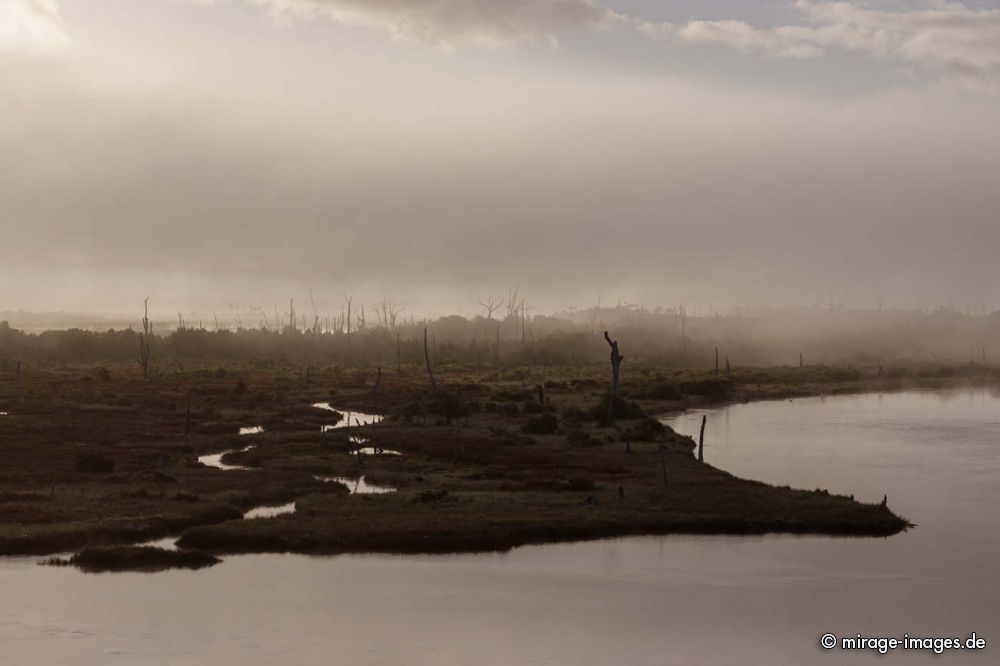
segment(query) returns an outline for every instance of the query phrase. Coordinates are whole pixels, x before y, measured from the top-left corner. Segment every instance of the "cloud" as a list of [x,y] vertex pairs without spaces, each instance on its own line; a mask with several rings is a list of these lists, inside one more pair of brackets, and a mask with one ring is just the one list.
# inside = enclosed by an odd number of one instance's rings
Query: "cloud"
[[574,29],[604,27],[622,19],[619,15],[588,0],[249,0],[255,4],[267,7],[279,19],[286,20],[298,17],[324,17],[343,24],[367,27],[389,33],[394,39],[420,43],[446,50],[465,44],[492,47],[543,40],[554,42],[560,33]]
[[796,0],[794,7],[803,19],[803,24],[763,28],[735,20],[708,21],[694,20],[684,24],[644,24],[640,26],[644,32],[660,38],[691,43],[724,45],[741,51],[756,52],[779,58],[815,58],[837,51],[863,54],[906,67],[935,71],[962,78],[996,81],[1000,76],[1000,9],[973,9],[959,2],[932,0],[919,6],[902,9],[874,9],[864,2],[829,2],[814,0]]
[[0,51],[36,52],[45,51],[64,46],[69,42],[59,11],[53,0],[0,0]]

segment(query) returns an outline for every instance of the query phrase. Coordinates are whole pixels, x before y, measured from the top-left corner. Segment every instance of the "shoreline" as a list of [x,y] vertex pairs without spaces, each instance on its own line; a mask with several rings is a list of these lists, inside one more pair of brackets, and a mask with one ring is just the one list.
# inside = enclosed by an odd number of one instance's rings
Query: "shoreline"
[[[50,497],[39,486],[37,464],[23,460],[25,484],[0,483],[0,505],[30,520],[0,526],[0,553],[7,555],[53,555],[89,546],[126,545],[179,534],[179,545],[215,554],[286,552],[319,555],[366,553],[432,554],[505,551],[523,545],[671,534],[738,536],[777,534],[867,537],[890,536],[913,525],[885,508],[821,491],[792,489],[741,479],[695,459],[693,441],[660,424],[658,417],[679,411],[769,399],[887,390],[887,383],[863,382],[741,388],[722,400],[694,396],[681,401],[638,400],[625,403],[613,427],[600,423],[602,382],[548,380],[544,404],[522,382],[470,381],[442,372],[441,390],[429,395],[419,380],[387,381],[382,395],[349,387],[329,389],[243,371],[238,381],[261,391],[233,392],[231,380],[121,380],[122,391],[142,391],[149,402],[193,388],[218,395],[217,406],[198,414],[191,434],[147,435],[148,444],[125,446],[138,430],[177,429],[177,410],[97,409],[88,401],[62,413],[40,403],[27,410],[25,401],[3,424],[34,432],[31,414],[46,414],[57,435],[74,416],[97,423],[76,424],[76,432],[98,432],[106,443],[80,444],[71,471],[55,475]],[[321,401],[388,416],[382,424],[322,431],[333,415],[309,406]],[[363,475],[373,483],[399,489],[390,495],[355,496],[312,479],[320,475],[353,478]],[[246,507],[280,500],[296,502],[295,514],[253,521],[235,519]],[[362,433],[378,448],[402,451],[400,456],[353,456],[351,438]],[[209,469],[193,460],[199,455],[234,449],[224,461],[253,471]],[[285,389],[286,406],[264,409],[258,399],[278,387]],[[253,403],[253,422],[263,425],[262,433],[237,435],[249,403]],[[958,387],[957,382],[940,382],[896,385],[898,389]],[[24,441],[36,458],[39,445]],[[46,397],[45,386],[37,386],[36,397]]]

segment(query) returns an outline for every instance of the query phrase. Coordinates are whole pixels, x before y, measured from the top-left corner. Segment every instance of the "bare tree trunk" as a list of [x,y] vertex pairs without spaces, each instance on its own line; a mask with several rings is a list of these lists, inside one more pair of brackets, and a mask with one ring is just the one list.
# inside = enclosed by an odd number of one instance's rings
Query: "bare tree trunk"
[[707,415],[703,415],[703,418],[700,430],[699,441],[698,456],[699,462],[703,463],[704,461],[703,449],[704,441],[704,434],[707,421]]
[[799,360],[799,365],[800,369],[804,367],[804,358],[802,353],[800,351]]
[[612,369],[612,374],[611,393],[609,401],[609,406],[608,423],[614,422],[615,403],[619,398],[620,372],[620,367],[624,357],[620,354],[618,341],[611,339],[607,331],[604,331],[604,337],[611,349],[610,357]]
[[377,374],[375,382],[372,391],[374,393],[379,393],[381,381],[382,377],[382,373],[380,365],[377,369]]
[[731,368],[728,356],[726,356],[725,359],[725,373],[727,377],[731,377]]
[[429,357],[427,333],[427,329],[425,326],[424,331],[424,344],[425,360],[432,391],[436,391],[436,383],[432,369],[431,362]]
[[615,399],[619,397],[620,374],[620,366],[625,357],[620,354],[618,342],[615,340],[611,340],[607,331],[605,331],[604,336],[611,349],[612,381],[612,395]]
[[718,375],[720,370],[719,363],[719,351],[717,345],[715,348],[715,374]]

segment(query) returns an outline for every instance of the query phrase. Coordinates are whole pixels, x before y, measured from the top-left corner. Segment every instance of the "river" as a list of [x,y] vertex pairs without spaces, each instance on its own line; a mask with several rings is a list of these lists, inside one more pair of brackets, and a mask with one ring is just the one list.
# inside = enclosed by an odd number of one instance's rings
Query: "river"
[[[89,575],[70,568],[38,567],[35,558],[0,559],[0,664],[163,664],[556,665],[775,664],[994,663],[1000,640],[1000,590],[994,570],[1000,551],[1000,396],[985,389],[917,392],[759,402],[707,411],[706,461],[741,476],[807,488],[824,488],[874,502],[886,495],[891,508],[920,526],[888,539],[805,537],[646,537],[527,547],[500,554],[448,556],[355,555],[324,558],[284,555],[231,556],[207,570]],[[984,651],[949,651],[944,654],[898,648],[885,657],[871,651],[823,650],[820,635],[966,637],[974,631],[988,643]],[[696,434],[702,411],[664,419],[682,433]]]

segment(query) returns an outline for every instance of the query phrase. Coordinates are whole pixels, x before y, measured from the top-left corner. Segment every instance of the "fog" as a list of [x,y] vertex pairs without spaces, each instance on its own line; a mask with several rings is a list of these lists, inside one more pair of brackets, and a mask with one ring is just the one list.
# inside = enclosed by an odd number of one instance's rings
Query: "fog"
[[849,308],[998,308],[995,252],[998,242],[1000,12],[989,3],[777,3],[769,10],[732,3],[554,0],[512,3],[277,0],[215,2],[96,0],[52,1],[1,0],[0,22],[0,231],[4,250],[0,310],[59,311],[132,317],[147,295],[156,316],[171,320],[179,310],[194,318],[314,299],[320,311],[338,312],[346,293],[373,304],[389,295],[417,316],[479,313],[479,297],[518,285],[534,314],[591,307],[597,300],[734,312],[738,306],[840,304]]

